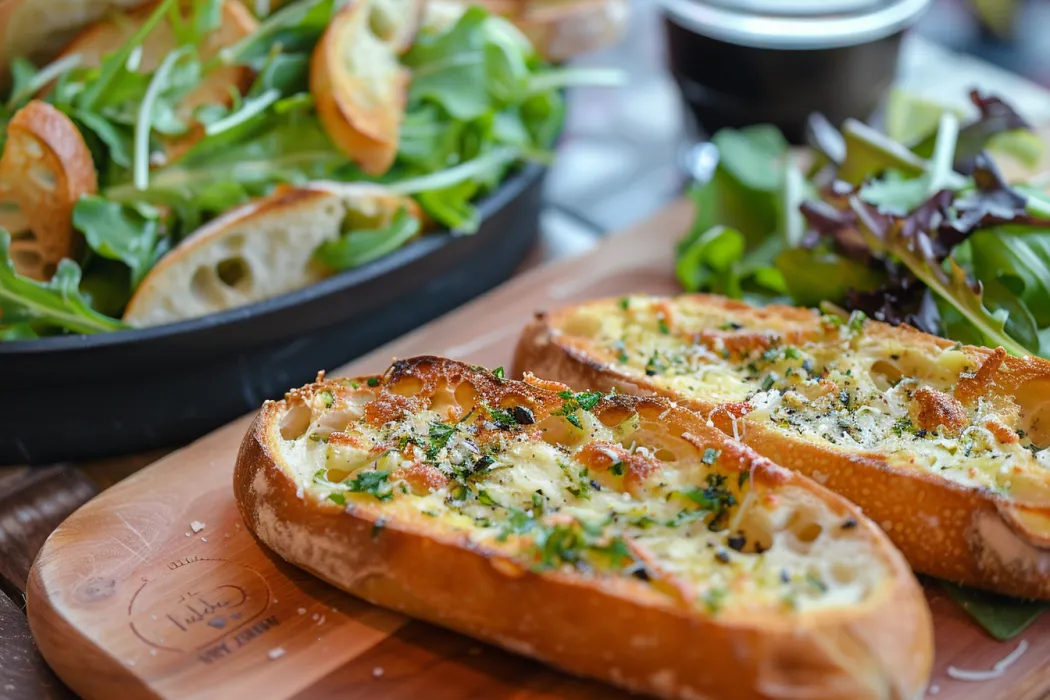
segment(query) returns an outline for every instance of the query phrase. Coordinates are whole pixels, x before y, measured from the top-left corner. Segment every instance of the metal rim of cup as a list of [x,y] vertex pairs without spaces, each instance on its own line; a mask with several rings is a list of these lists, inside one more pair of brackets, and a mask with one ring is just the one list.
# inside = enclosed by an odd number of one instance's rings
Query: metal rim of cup
[[[865,44],[890,36],[912,25],[933,0],[892,0],[877,2],[855,0],[851,2],[777,2],[781,11],[775,14],[769,11],[775,4],[762,0],[661,0],[663,11],[675,23],[695,33],[729,43],[759,48],[800,50],[835,48]],[[828,10],[839,10],[833,14]]]

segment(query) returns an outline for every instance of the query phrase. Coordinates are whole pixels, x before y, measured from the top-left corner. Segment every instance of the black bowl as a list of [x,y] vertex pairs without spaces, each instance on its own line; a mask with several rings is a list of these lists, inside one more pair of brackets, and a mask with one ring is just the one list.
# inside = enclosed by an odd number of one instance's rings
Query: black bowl
[[826,0],[821,3],[791,0],[664,0],[664,22],[667,34],[669,64],[684,99],[703,133],[711,134],[724,127],[738,127],[760,123],[774,123],[793,144],[803,142],[806,122],[812,112],[821,112],[835,125],[848,118],[868,119],[895,78],[903,33],[918,17],[931,0]]
[[67,336],[0,344],[0,464],[37,464],[109,456],[184,443],[313,378],[319,369],[332,369],[469,300],[507,279],[532,247],[538,232],[545,167],[526,165],[479,205],[482,221],[477,233],[466,237],[445,233],[424,236],[383,258],[298,291],[245,307],[161,327],[86,336]]

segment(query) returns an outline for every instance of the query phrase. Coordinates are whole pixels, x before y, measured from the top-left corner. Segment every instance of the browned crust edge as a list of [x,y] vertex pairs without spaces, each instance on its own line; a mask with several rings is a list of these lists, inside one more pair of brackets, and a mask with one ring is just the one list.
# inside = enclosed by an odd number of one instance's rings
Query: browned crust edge
[[[977,522],[1003,522],[1008,529],[1035,548],[1042,547],[1045,534],[1023,529],[1011,500],[986,490],[970,488],[927,473],[908,473],[892,467],[887,459],[875,453],[855,454],[799,439],[746,418],[736,420],[741,441],[786,467],[810,477],[860,506],[866,515],[880,525],[916,571],[966,585],[1024,598],[1050,599],[1050,578],[1038,567],[1021,568],[1009,566],[993,553],[976,529]],[[522,331],[513,362],[515,377],[525,370],[578,387],[664,396],[700,414],[729,435],[733,435],[733,417],[718,404],[690,398],[662,388],[644,378],[627,375],[614,366],[589,355],[583,339],[566,337],[556,329],[567,308],[551,314],[541,313]],[[1048,363],[1031,358],[1006,357],[1005,364],[1018,384],[1050,372]],[[878,333],[903,335],[909,343],[945,349],[953,343],[906,327],[895,328],[878,323]],[[729,311],[755,310],[749,305],[715,295],[688,295]],[[796,321],[813,313],[796,307],[774,306],[760,310],[764,314],[782,314]]]
[[[381,506],[360,505],[347,510],[302,494],[278,458],[273,435],[284,402],[266,403],[246,435],[237,458],[233,484],[239,508],[250,530],[280,556],[346,591],[375,604],[481,639],[574,673],[665,698],[733,697],[741,699],[790,697],[802,686],[820,698],[918,698],[923,692],[932,664],[932,620],[920,589],[902,558],[853,505],[805,479],[800,483],[855,516],[874,539],[889,568],[888,584],[862,607],[784,618],[736,621],[687,614],[677,609],[623,596],[607,584],[566,574],[540,574],[521,569],[495,554],[421,532],[419,527],[389,519],[376,536],[372,528],[382,512]],[[430,364],[421,371],[441,371],[441,365],[454,365],[462,372],[466,366],[432,357],[406,362]],[[674,416],[703,432],[704,427],[692,413],[667,406]],[[801,478],[769,464],[787,482]]]

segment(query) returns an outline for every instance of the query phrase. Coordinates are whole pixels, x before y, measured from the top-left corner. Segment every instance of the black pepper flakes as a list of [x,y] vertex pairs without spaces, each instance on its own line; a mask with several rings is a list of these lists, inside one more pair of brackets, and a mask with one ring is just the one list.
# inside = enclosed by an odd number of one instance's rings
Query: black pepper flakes
[[844,521],[841,526],[842,530],[847,530],[856,528],[858,524],[857,520],[851,517]]
[[730,548],[736,551],[741,552],[746,545],[747,541],[746,537],[742,533],[728,537],[727,543]]
[[730,562],[730,556],[725,549],[720,547],[716,552],[715,557],[718,561],[724,564]]

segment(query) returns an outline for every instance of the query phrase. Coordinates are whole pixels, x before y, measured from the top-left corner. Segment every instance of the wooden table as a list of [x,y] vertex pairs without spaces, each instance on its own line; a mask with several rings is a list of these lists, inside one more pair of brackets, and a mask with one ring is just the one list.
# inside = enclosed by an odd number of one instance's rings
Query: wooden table
[[[51,532],[76,509],[102,491],[174,450],[170,448],[119,458],[74,465],[64,464],[41,468],[16,467],[0,469],[0,700],[16,699],[75,698],[74,694],[55,677],[39,653],[31,636],[25,614],[25,588],[30,567],[41,546]],[[516,275],[549,261],[580,252],[595,244],[597,239],[579,235],[568,241],[557,231],[545,230],[537,246],[518,269]]]

